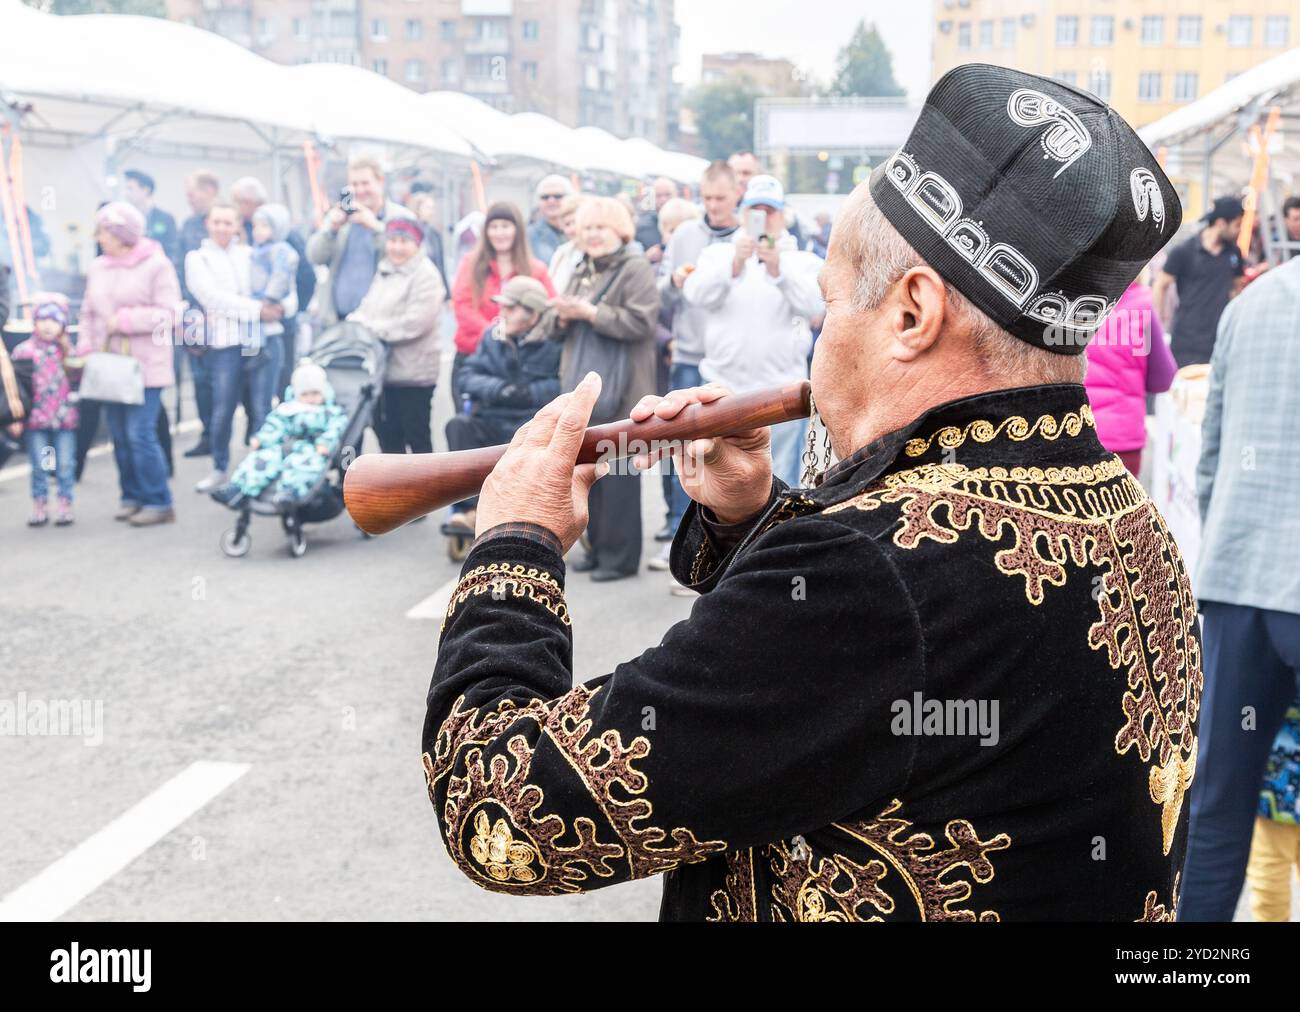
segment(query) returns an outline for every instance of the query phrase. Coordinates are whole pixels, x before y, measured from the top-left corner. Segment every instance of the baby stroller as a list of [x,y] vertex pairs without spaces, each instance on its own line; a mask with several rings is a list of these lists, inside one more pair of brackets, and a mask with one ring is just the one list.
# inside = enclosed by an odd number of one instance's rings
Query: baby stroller
[[289,540],[288,547],[292,557],[300,557],[307,551],[303,524],[328,522],[344,511],[343,473],[354,456],[365,429],[370,423],[382,390],[387,353],[386,347],[360,325],[343,322],[322,333],[307,358],[324,369],[338,405],[344,410],[348,420],[342,438],[322,476],[309,492],[291,507],[283,509],[272,502],[278,488],[278,481],[272,482],[255,499],[246,499],[237,506],[238,515],[235,526],[223,533],[220,542],[221,552],[230,557],[244,557],[251,547],[251,536],[248,530],[253,514],[278,517]]

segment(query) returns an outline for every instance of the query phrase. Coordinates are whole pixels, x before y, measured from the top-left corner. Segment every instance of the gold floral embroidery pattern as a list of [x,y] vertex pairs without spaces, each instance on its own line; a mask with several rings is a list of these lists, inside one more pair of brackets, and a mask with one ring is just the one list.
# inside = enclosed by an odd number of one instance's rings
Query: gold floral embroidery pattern
[[513,596],[527,598],[541,605],[567,625],[571,624],[563,593],[554,577],[548,572],[518,564],[495,563],[476,567],[461,579],[451,596],[443,625],[468,597],[491,593],[501,598],[507,591]]
[[[575,892],[588,887],[591,878],[615,875],[613,861],[625,862],[632,879],[668,871],[679,864],[697,862],[726,848],[724,840],[699,841],[688,828],[664,829],[650,824],[654,808],[644,796],[649,780],[634,764],[650,754],[649,740],[638,736],[625,746],[618,730],[608,729],[592,740],[591,699],[600,690],[579,686],[553,702],[534,700],[521,707],[508,700],[486,715],[458,700],[436,736],[434,754],[423,757],[430,798],[437,808],[435,788],[444,777],[448,777],[442,817],[452,858],[488,888],[549,894]],[[570,827],[556,814],[543,814],[544,791],[529,780],[535,752],[524,732],[511,733],[517,723],[532,721],[563,756],[620,842],[604,842],[594,821],[581,816]],[[484,823],[477,816],[484,805],[493,809],[494,818],[487,817],[488,842],[526,841],[531,853],[524,863],[524,849],[485,851],[481,840]],[[505,854],[507,866],[525,865],[534,877],[499,876],[478,854]],[[485,761],[484,748],[506,737],[507,756],[498,754]],[[458,758],[464,760],[463,775],[453,771]],[[466,844],[472,820],[473,837]],[[497,819],[504,823],[497,833]]]
[[728,870],[724,882],[724,888],[716,890],[709,896],[714,915],[705,919],[710,922],[753,922],[757,920],[757,904],[754,866],[754,850],[750,848],[743,851],[726,853],[725,858]]
[[1072,437],[1077,436],[1085,426],[1094,427],[1095,421],[1090,405],[1084,403],[1077,412],[1067,413],[1059,422],[1053,416],[1043,415],[1031,424],[1022,416],[1011,416],[996,424],[986,420],[972,421],[962,428],[947,426],[927,437],[909,440],[905,445],[905,452],[910,457],[918,457],[924,454],[936,440],[941,448],[953,450],[961,447],[969,438],[981,443],[988,443],[1002,434],[1015,441],[1024,441],[1035,435],[1053,441],[1063,434]]
[[505,818],[499,818],[492,824],[486,810],[480,810],[475,816],[473,822],[475,833],[470,846],[471,858],[486,869],[490,877],[498,881],[516,880],[522,882],[532,882],[539,876],[533,865],[541,863],[540,854],[531,842],[515,840]]
[[1172,923],[1176,921],[1179,898],[1180,872],[1175,875],[1171,902],[1168,908],[1158,902],[1157,892],[1153,890],[1149,891],[1145,898],[1143,915],[1137,919],[1137,923]]
[[[818,921],[879,921],[898,911],[898,903],[910,898],[922,921],[999,921],[996,910],[975,911],[961,907],[972,897],[974,884],[988,884],[995,876],[989,853],[1010,847],[1012,838],[1004,833],[982,840],[968,821],[954,818],[945,825],[948,847],[936,850],[934,839],[927,833],[913,831],[911,822],[895,816],[902,804],[894,798],[873,820],[833,823],[831,827],[852,837],[879,855],[860,865],[842,854],[812,855],[805,861],[796,860],[784,842],[766,847],[773,876],[772,911],[775,920]],[[894,897],[884,889],[893,874],[906,885],[907,896]]]
[[[994,473],[1003,469],[969,470],[959,465],[926,465],[889,475],[855,498],[826,510],[874,510],[891,503],[900,507],[900,524],[892,539],[900,548],[913,549],[926,539],[951,545],[973,527],[989,542],[1000,542],[1010,532],[1014,544],[995,553],[994,563],[1003,574],[1024,578],[1026,599],[1035,606],[1043,603],[1046,585],[1065,586],[1068,564],[1102,569],[1101,592],[1095,595],[1101,618],[1089,628],[1088,643],[1093,650],[1105,648],[1112,669],[1125,668],[1127,690],[1120,701],[1126,719],[1114,742],[1117,755],[1134,749],[1149,768],[1149,796],[1161,809],[1162,849],[1169,854],[1182,805],[1194,773],[1197,747],[1191,728],[1197,716],[1203,684],[1194,599],[1183,560],[1162,518],[1136,480],[1101,462],[1088,477],[1083,468],[1054,474],[1031,469],[1021,478]],[[1056,485],[1069,486],[1071,476],[1084,484],[1056,489]]]

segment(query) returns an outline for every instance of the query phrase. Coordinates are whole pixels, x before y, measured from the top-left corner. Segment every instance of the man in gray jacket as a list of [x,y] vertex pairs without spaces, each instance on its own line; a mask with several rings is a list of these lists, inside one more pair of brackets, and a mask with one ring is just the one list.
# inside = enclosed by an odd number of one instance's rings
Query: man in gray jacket
[[1268,755],[1300,676],[1300,423],[1300,258],[1269,271],[1229,304],[1220,319],[1213,352],[1197,479],[1204,534],[1195,587],[1203,622],[1205,684],[1201,714],[1201,744],[1191,792],[1189,842],[1183,876],[1180,921],[1232,921],[1244,879],[1259,793]]
[[[704,353],[705,322],[710,310],[689,304],[683,299],[682,288],[703,251],[712,244],[730,241],[739,226],[737,214],[737,184],[735,174],[726,162],[715,161],[706,168],[701,183],[701,199],[705,212],[704,218],[683,222],[674,232],[664,256],[666,263],[658,285],[663,305],[673,307],[670,389],[689,389],[703,384],[698,367]],[[665,540],[670,540],[690,502],[679,482],[674,482]]]
[[382,167],[373,156],[358,156],[349,161],[348,174],[349,199],[331,208],[319,230],[313,234],[307,245],[308,257],[313,264],[329,266],[329,277],[316,302],[316,316],[322,327],[332,326],[359,307],[369,288],[384,252],[384,230],[386,222],[395,218],[414,219],[408,210],[385,197],[385,179]]

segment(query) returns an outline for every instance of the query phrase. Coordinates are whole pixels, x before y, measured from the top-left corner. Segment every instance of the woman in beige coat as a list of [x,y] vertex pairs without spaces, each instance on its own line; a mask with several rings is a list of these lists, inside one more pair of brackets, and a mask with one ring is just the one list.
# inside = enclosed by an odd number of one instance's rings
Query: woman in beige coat
[[381,260],[371,286],[359,307],[346,318],[364,327],[387,345],[389,353],[383,389],[374,423],[383,453],[432,452],[431,425],[431,404],[439,370],[439,320],[447,292],[433,264],[420,253],[424,235],[421,226],[407,219],[394,219],[386,225],[385,257]]
[[[593,415],[593,424],[624,418],[643,395],[656,392],[655,334],[660,301],[653,267],[644,256],[628,249],[634,233],[633,218],[623,205],[609,197],[591,197],[577,211],[578,238],[585,255],[562,293],[537,325],[543,337],[564,341],[560,367],[561,390],[570,392],[590,370],[600,373],[604,385]],[[593,580],[606,582],[637,574],[641,551],[641,501],[639,472],[618,473],[618,468],[593,486],[589,498],[588,536],[591,546],[590,555],[571,564],[573,571],[591,571]]]

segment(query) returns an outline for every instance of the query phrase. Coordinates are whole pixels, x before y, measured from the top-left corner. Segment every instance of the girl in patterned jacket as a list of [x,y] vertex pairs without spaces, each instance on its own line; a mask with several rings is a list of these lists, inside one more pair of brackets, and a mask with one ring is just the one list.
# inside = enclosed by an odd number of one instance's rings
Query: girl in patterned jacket
[[322,367],[304,359],[293,372],[289,395],[267,418],[249,444],[252,451],[240,464],[229,481],[211,492],[212,499],[236,509],[247,499],[259,496],[270,484],[279,481],[272,503],[282,509],[292,508],[308,494],[327,469],[347,425],[347,414],[335,403],[333,391]]
[[56,474],[58,493],[55,526],[67,526],[73,522],[72,506],[75,478],[78,413],[64,361],[72,353],[66,330],[71,316],[66,297],[56,293],[40,293],[34,297],[34,327],[32,337],[17,345],[12,356],[14,360],[30,360],[34,363],[32,408],[22,429],[31,465],[32,511],[27,525],[34,527],[45,526],[49,519],[47,502],[50,470]]

